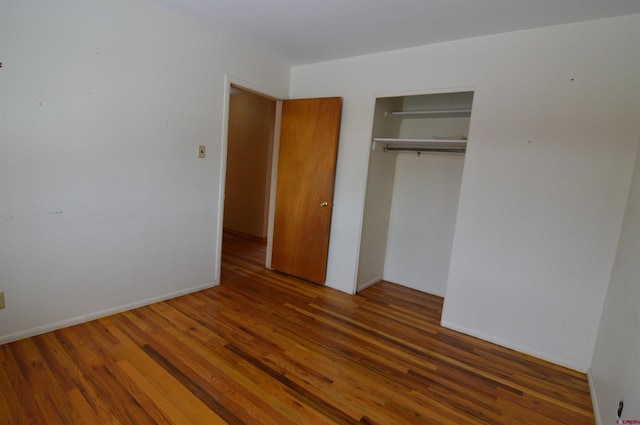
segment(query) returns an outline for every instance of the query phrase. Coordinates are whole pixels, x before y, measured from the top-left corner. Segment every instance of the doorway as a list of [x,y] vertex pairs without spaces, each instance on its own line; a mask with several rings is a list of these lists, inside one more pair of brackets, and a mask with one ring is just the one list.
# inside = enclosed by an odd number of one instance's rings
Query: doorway
[[254,249],[252,255],[254,261],[260,261],[262,265],[266,264],[265,252],[269,223],[269,209],[271,196],[272,166],[273,161],[277,100],[232,84],[229,93],[229,107],[227,140],[226,173],[224,191],[224,206],[222,246],[223,256],[230,243],[235,247],[243,242],[260,248],[257,258]]
[[[310,233],[317,240],[322,239],[327,249],[330,229],[330,220],[341,107],[341,98],[326,98],[282,100],[254,89],[238,85],[227,78],[226,116],[223,132],[223,151],[221,157],[221,179],[218,230],[217,281],[220,282],[225,247],[224,236],[239,235],[248,241],[259,241],[262,245],[261,259],[256,261],[257,256],[253,253],[254,260],[269,269],[273,269],[318,283],[323,283],[328,249],[320,255],[307,249]],[[315,184],[312,193],[322,197],[303,203],[295,196],[292,204],[286,202],[289,198],[281,193],[282,184],[293,177],[296,183]],[[281,263],[283,251],[287,262],[293,257],[295,265],[299,263],[298,259],[307,256],[316,258],[315,264],[323,264],[322,278],[309,278],[303,273],[306,269],[289,271],[275,266]],[[285,211],[286,223],[300,222],[297,218],[323,216],[323,220],[306,227],[308,231],[295,226],[276,226],[279,211]],[[306,154],[302,156],[281,155],[280,129],[293,129],[292,143],[284,143],[295,150],[302,149]],[[277,236],[282,240],[293,241],[286,250],[275,251]],[[312,142],[327,131],[333,137],[321,137],[320,142],[305,148],[299,139]],[[280,209],[276,203],[276,179]],[[285,109],[304,113],[284,113]],[[296,208],[286,208],[291,204]]]

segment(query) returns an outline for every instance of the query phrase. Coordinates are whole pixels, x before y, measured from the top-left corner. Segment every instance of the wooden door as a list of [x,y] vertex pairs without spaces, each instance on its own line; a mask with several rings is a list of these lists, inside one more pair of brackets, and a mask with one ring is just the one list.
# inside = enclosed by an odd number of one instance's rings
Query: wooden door
[[325,283],[333,193],[338,138],[341,110],[341,98],[322,98],[318,99],[300,99],[283,101],[274,222],[271,265],[273,269],[317,283]]

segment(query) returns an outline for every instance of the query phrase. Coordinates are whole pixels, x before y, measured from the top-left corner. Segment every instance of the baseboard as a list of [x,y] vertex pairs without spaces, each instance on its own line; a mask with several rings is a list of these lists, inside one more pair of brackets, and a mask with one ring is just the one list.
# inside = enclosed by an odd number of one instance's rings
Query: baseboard
[[587,375],[592,404],[596,425],[604,425],[600,418],[600,412],[599,412],[594,382],[590,370],[588,370]]
[[538,352],[527,347],[516,344],[479,332],[442,320],[441,322],[441,326],[458,332],[484,340],[506,348],[512,349],[521,353],[529,355],[581,373],[587,373],[588,368],[577,365],[544,353]]
[[267,241],[267,237],[265,236],[260,236],[247,233],[224,227],[222,232],[227,233],[248,240],[254,241],[260,243],[266,243]]
[[343,286],[335,284],[329,281],[324,282],[324,286],[334,289],[347,294],[353,295],[357,292],[355,292],[355,288],[348,289]]
[[124,305],[69,319],[54,323],[10,334],[4,336],[0,336],[0,345],[14,341],[38,335],[72,326],[133,309],[174,298],[213,287],[218,285],[218,281],[202,285],[149,298]]
[[358,292],[363,290],[383,280],[383,278],[382,277],[378,277],[374,279],[364,283],[365,284],[358,285],[357,290]]
[[382,280],[384,280],[388,282],[397,284],[401,286],[432,295],[442,298],[446,295],[437,291],[428,291],[423,288],[420,288],[416,285],[405,282],[392,276],[384,276]]

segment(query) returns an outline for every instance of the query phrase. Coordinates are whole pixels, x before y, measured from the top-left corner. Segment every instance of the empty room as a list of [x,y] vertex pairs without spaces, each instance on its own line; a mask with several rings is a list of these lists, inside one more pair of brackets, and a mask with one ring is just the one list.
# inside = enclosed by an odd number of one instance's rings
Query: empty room
[[640,0],[369,0],[0,0],[0,424],[589,424],[640,423]]

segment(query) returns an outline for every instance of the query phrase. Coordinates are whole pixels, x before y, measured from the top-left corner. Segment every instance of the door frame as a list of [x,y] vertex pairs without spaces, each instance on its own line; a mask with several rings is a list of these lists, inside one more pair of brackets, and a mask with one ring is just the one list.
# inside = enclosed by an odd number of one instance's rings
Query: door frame
[[231,87],[235,86],[244,90],[276,101],[276,111],[275,116],[271,174],[271,181],[268,212],[267,247],[266,253],[265,266],[271,269],[271,261],[274,215],[275,209],[275,196],[279,147],[280,121],[282,106],[282,100],[289,98],[283,93],[279,93],[226,73],[224,83],[221,144],[219,170],[218,204],[217,213],[218,218],[216,226],[217,238],[215,244],[215,259],[214,263],[215,271],[215,280],[219,285],[221,277],[222,249],[224,214],[224,206],[226,182],[227,161]]

